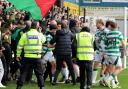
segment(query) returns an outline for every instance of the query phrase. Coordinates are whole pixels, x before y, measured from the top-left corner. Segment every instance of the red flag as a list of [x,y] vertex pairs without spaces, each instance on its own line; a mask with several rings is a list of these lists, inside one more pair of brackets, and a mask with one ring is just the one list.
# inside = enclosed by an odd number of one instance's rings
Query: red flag
[[40,7],[41,11],[43,17],[45,17],[49,11],[53,6],[55,4],[56,0],[36,0],[37,5]]
[[18,9],[20,10],[24,10],[31,13],[32,18],[37,20],[41,20],[43,16],[44,17],[45,17],[49,11],[53,6],[56,0],[7,0],[10,2]]

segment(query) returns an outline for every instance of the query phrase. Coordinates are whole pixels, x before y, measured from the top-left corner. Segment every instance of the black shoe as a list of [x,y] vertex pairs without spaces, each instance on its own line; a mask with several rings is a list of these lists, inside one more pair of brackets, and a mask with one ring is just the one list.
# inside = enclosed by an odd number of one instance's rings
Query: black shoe
[[80,87],[80,89],[85,89],[85,87]]
[[44,87],[40,87],[40,89],[46,89]]
[[76,82],[73,82],[73,85],[76,85]]
[[21,89],[21,86],[17,86],[17,88],[15,89]]
[[73,85],[76,85],[76,81],[72,81]]
[[76,82],[79,83],[80,81],[80,77],[77,77]]
[[87,88],[85,89],[91,89],[91,86],[87,86]]
[[7,86],[7,81],[2,81],[2,84],[6,86]]
[[56,85],[56,82],[54,82],[50,83],[54,86]]
[[65,79],[65,83],[68,84],[71,82],[68,78],[66,81]]

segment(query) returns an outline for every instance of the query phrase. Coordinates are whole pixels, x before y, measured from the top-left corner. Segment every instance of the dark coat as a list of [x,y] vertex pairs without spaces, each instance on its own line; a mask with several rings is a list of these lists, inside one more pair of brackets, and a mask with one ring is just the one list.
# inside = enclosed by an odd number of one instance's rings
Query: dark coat
[[74,37],[70,30],[66,29],[61,29],[63,30],[58,30],[56,34],[56,42],[55,51],[57,55],[71,55],[72,53],[72,48],[71,50],[72,43],[72,39],[73,41]]

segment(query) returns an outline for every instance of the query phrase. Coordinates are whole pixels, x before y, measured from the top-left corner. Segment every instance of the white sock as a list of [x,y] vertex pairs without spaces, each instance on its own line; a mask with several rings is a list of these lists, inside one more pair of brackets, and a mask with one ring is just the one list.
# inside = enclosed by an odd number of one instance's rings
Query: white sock
[[63,73],[63,74],[65,77],[65,79],[68,79],[69,75],[69,71],[67,67],[62,69]]
[[100,81],[103,81],[105,77],[105,75],[102,75],[102,77],[100,77]]
[[52,83],[54,80],[54,76],[52,76]]
[[115,76],[115,81],[118,82],[119,82],[117,76]]
[[95,83],[96,81],[97,76],[98,72],[97,70],[95,71],[93,71],[92,76],[92,83]]
[[112,80],[112,85],[116,85],[115,82],[115,80]]
[[112,78],[111,74],[108,78],[109,81],[113,80],[113,76]]

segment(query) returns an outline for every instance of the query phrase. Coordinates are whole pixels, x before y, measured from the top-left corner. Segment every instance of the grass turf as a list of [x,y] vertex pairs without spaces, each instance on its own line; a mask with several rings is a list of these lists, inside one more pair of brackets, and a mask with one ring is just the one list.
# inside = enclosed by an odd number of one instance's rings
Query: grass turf
[[[79,89],[79,84],[75,85],[75,86],[71,84],[57,84],[56,86],[52,86],[49,82],[46,82],[45,87],[46,85],[45,89]],[[128,77],[127,79],[128,75],[128,69],[126,69],[122,71],[118,77],[119,77],[119,80],[121,87],[120,89],[128,89]],[[23,88],[21,89],[40,89],[36,86],[38,85],[34,83],[30,84],[24,84]],[[7,89],[15,89],[16,87],[16,82],[14,81],[12,81],[8,84],[7,88],[4,89]],[[99,85],[97,85],[92,88],[94,89],[110,89],[107,87],[103,87]],[[1,89],[2,89],[4,88],[0,88]]]

